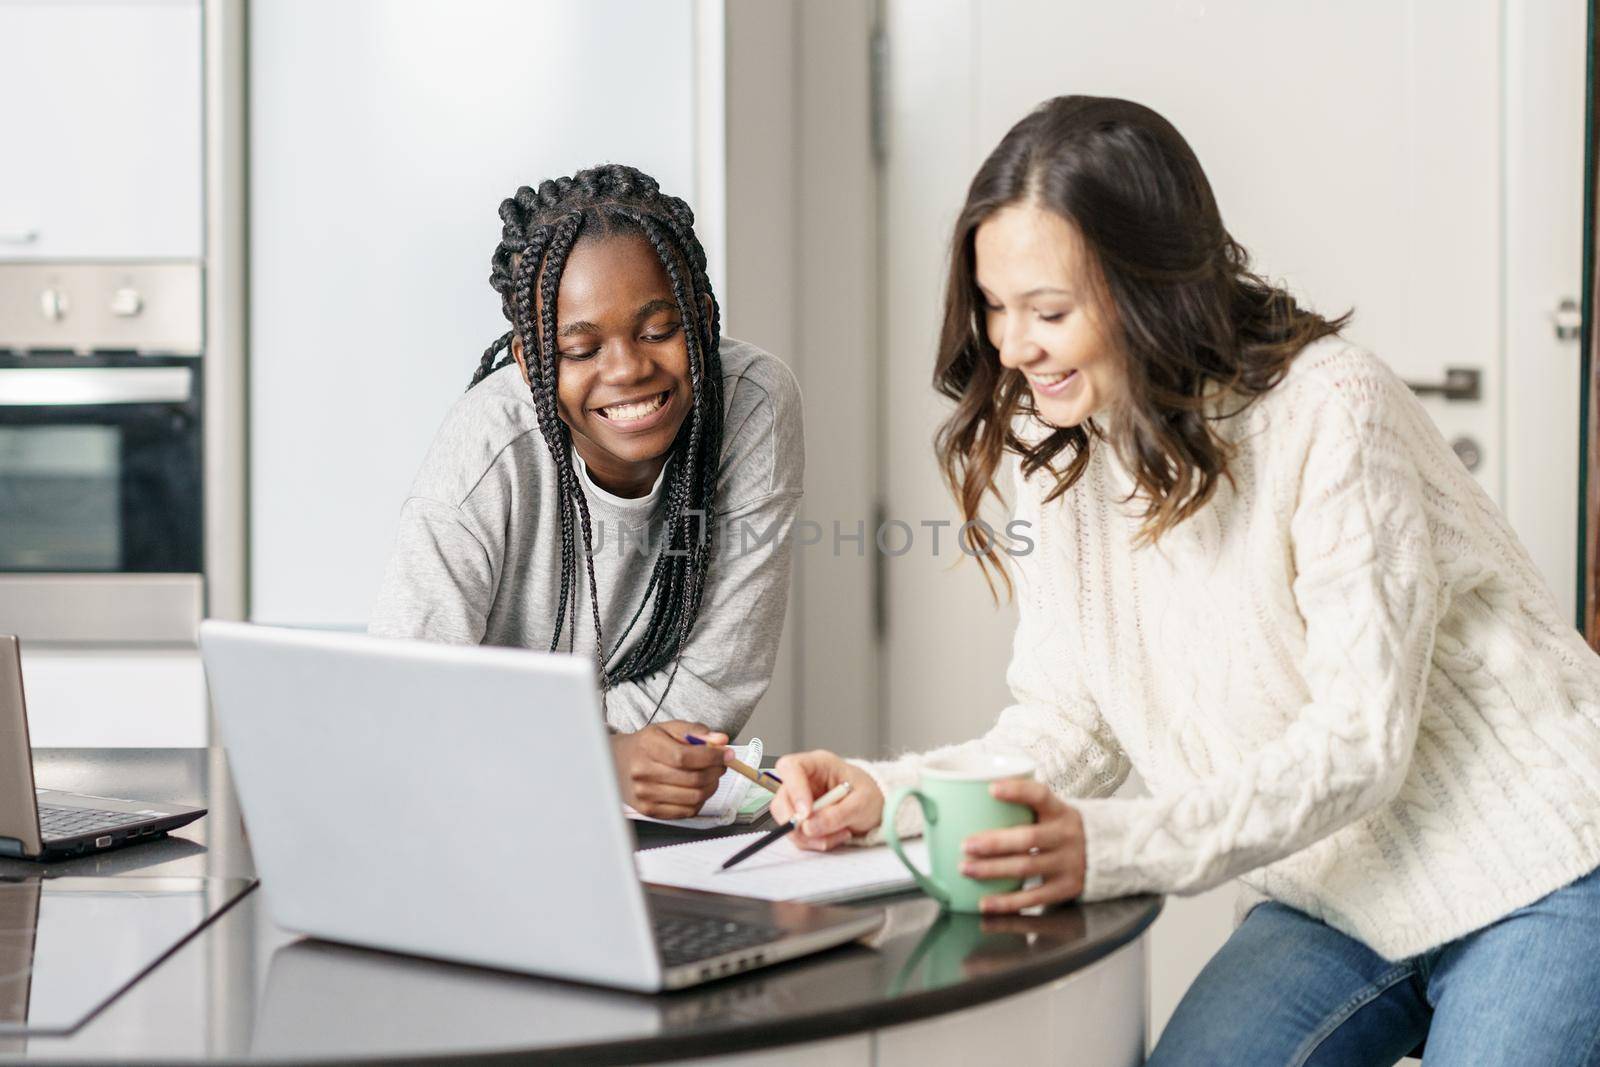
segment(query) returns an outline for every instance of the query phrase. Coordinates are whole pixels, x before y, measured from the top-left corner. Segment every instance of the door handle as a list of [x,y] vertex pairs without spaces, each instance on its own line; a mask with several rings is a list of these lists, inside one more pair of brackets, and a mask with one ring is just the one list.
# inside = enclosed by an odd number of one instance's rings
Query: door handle
[[1407,381],[1406,385],[1418,396],[1439,396],[1448,401],[1476,401],[1482,399],[1482,371],[1477,368],[1452,367],[1446,369],[1444,382],[1422,383]]
[[190,398],[192,387],[191,368],[161,366],[145,368],[121,367],[67,368],[0,368],[0,406],[70,406],[155,403],[186,403]]

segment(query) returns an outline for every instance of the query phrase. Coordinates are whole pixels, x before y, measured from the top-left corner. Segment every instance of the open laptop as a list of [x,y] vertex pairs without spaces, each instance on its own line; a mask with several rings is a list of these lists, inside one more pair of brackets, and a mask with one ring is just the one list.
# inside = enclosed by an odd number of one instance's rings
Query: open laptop
[[79,794],[35,787],[18,637],[0,634],[0,856],[47,860],[59,859],[158,837],[206,815],[206,809],[161,803]]
[[881,925],[882,912],[761,901],[689,891],[646,889],[639,882],[590,660],[581,657],[499,648],[453,646],[347,634],[206,621],[199,632],[212,699],[270,914],[277,924],[295,932],[364,946],[643,991],[679,988],[853,941]]

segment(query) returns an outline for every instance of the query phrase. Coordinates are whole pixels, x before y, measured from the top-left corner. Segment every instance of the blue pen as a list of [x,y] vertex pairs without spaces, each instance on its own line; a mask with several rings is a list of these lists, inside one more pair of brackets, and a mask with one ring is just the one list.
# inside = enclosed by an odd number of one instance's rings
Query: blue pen
[[[775,774],[764,770],[758,771],[736,759],[728,759],[727,766],[772,792],[778,792],[763,778],[769,778],[781,785],[783,781]],[[705,745],[706,741],[702,738],[695,735],[686,735],[685,740],[692,745]]]

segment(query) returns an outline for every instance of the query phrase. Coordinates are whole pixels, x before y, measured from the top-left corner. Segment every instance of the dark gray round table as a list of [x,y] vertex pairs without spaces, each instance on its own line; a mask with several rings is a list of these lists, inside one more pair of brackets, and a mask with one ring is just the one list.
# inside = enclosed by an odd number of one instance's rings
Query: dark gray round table
[[[270,923],[259,888],[236,899],[149,972],[64,1036],[0,1037],[0,1056],[106,1062],[317,1062],[395,1059],[429,1062],[663,1062],[742,1052],[741,1063],[919,1063],[962,1062],[980,1047],[997,1062],[1065,1051],[1080,1063],[1138,1063],[1143,1054],[1146,1005],[1143,934],[1161,909],[1158,899],[1141,898],[1056,909],[1034,916],[1003,918],[944,915],[924,896],[907,895],[861,905],[886,909],[886,924],[873,940],[679,993],[648,996],[302,940]],[[3,859],[0,878],[94,876],[126,880],[206,878],[209,885],[238,887],[255,873],[220,751],[212,750],[40,750],[35,756],[39,783],[57,788],[205,804],[212,814],[164,840],[48,866]],[[642,845],[671,839],[661,831],[644,831]]]

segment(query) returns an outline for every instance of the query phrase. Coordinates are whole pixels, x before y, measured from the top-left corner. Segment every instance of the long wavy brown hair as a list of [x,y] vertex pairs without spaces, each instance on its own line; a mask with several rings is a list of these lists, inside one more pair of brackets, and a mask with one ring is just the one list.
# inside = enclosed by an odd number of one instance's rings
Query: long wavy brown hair
[[[1048,467],[1057,479],[1046,501],[1061,497],[1084,474],[1095,439],[1114,449],[1135,480],[1133,495],[1144,502],[1140,539],[1150,543],[1203,508],[1227,473],[1231,450],[1212,424],[1242,407],[1220,412],[1207,400],[1221,388],[1245,403],[1275,386],[1303,347],[1344,327],[1351,314],[1330,320],[1298,304],[1290,294],[1250,270],[1247,253],[1226,231],[1208,180],[1191,147],[1170,123],[1148,107],[1116,98],[1065,96],[1047,100],[1013,127],[979,168],[955,226],[934,387],[957,404],[935,439],[942,469],[969,525],[966,529],[987,580],[996,575],[1011,589],[993,536],[977,517],[1005,453],[1017,453],[1027,476]],[[1099,305],[1128,384],[1108,430],[1088,424],[1019,437],[1017,417],[1037,414],[1023,374],[1003,367],[987,335],[976,280],[974,239],[980,225],[1002,207],[1027,203],[1054,212],[1078,229],[1094,271]]]

